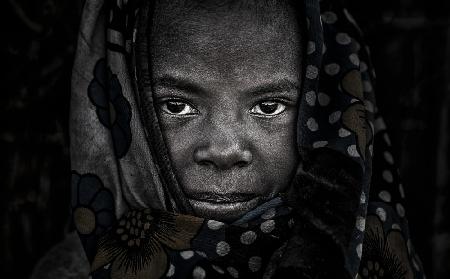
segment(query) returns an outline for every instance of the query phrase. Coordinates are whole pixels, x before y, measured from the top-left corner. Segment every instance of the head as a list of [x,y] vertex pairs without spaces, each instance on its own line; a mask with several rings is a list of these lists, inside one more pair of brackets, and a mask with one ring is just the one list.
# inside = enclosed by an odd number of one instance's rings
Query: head
[[232,222],[259,204],[277,195],[289,186],[298,163],[298,153],[296,141],[297,105],[299,101],[300,73],[300,33],[295,10],[285,1],[165,1],[157,1],[152,25],[151,48],[151,67],[154,99],[157,105],[158,115],[174,172],[197,216]]

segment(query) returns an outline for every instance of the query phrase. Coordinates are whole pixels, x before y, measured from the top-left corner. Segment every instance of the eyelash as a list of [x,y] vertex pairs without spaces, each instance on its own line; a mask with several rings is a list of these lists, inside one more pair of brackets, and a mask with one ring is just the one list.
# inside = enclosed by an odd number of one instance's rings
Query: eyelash
[[[199,114],[199,111],[193,105],[186,101],[182,99],[174,98],[170,98],[172,99],[167,99],[160,102],[159,105],[159,106],[163,112],[173,116],[182,117],[186,117],[194,115]],[[189,106],[193,112],[194,113],[179,114],[168,111],[167,104],[171,102],[174,103],[183,104],[181,105]],[[186,108],[185,106],[181,112],[183,112]]]
[[[266,118],[270,118],[275,117],[281,114],[288,108],[289,104],[287,100],[278,98],[272,98],[270,99],[266,99],[259,101],[254,104],[250,110],[250,113],[258,117]],[[283,106],[282,110],[275,114],[267,114],[255,113],[251,111],[259,105],[263,104],[264,103],[275,103],[279,105]]]
[[[287,101],[283,99],[271,98],[273,99],[267,99],[256,102],[249,111],[253,115],[257,117],[268,118],[276,117],[285,111],[289,105]],[[163,100],[159,103],[160,109],[165,113],[177,117],[187,117],[199,114],[199,111],[193,105],[186,101],[182,99],[174,98]],[[275,114],[266,114],[259,109],[263,113],[255,112],[254,111],[256,107],[264,103],[274,103],[279,106],[283,106],[280,111]],[[170,103],[175,103],[185,105],[185,106],[180,112],[176,113],[170,112],[167,106]],[[178,114],[186,110],[187,105],[193,112],[182,114]],[[277,106],[276,111],[280,110]]]

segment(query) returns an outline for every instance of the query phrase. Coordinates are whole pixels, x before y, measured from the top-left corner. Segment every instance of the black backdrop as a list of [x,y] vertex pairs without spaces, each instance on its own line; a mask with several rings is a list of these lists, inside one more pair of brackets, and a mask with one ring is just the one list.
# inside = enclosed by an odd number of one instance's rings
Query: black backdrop
[[[2,40],[0,54],[2,64],[0,104],[0,154],[2,158],[0,168],[1,185],[0,190],[0,278],[27,278],[37,260],[71,228],[68,221],[70,169],[68,154],[68,115],[70,92],[70,77],[77,32],[83,0],[6,0],[0,10]],[[450,145],[450,1],[446,0],[347,0],[347,5],[365,33],[367,43],[371,46],[372,56],[378,79],[376,86],[378,103],[392,134],[392,139],[400,165],[407,197],[406,208],[415,245],[424,263],[428,278],[445,279],[450,273],[450,187],[449,179]]]

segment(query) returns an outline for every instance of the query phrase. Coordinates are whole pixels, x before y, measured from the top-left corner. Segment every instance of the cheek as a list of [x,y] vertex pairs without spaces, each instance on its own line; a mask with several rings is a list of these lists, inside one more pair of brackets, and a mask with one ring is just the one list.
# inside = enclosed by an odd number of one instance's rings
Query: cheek
[[194,163],[192,157],[196,144],[201,140],[198,133],[192,132],[198,130],[195,121],[172,119],[169,116],[160,118],[163,130],[164,138],[171,162],[176,171],[190,166]]
[[266,180],[270,181],[273,186],[277,188],[283,188],[289,184],[297,167],[299,159],[296,140],[296,127],[291,121],[282,125],[277,125],[268,129],[264,129],[264,135],[262,135],[255,140],[257,152],[260,157],[259,159],[264,168],[264,172],[262,172]]
[[252,151],[254,156],[253,169],[258,175],[262,184],[258,185],[257,188],[262,188],[266,196],[271,197],[284,190],[290,185],[298,164],[299,159],[296,140],[296,130],[297,109],[291,108],[285,113],[274,118],[264,119],[257,119],[251,122],[252,131],[250,140],[252,143]]

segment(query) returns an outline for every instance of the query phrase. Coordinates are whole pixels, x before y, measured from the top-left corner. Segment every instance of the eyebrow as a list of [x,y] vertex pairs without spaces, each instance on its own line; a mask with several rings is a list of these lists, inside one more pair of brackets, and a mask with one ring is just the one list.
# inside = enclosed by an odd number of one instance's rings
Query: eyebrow
[[275,93],[288,92],[292,90],[296,90],[300,89],[300,86],[294,82],[287,79],[280,79],[268,83],[255,86],[245,90],[245,93],[255,94],[268,93]]
[[[174,77],[167,75],[159,78],[154,82],[154,88],[159,86],[188,92],[204,94],[208,91],[201,86],[195,83],[188,79]],[[292,90],[296,90],[300,89],[300,85],[290,80],[286,79],[281,79],[273,81],[267,83],[251,87],[242,92],[246,94],[251,94],[255,95],[267,93],[273,93],[288,92]]]
[[182,78],[178,78],[171,76],[167,75],[159,78],[155,81],[153,86],[156,87],[160,87],[158,86],[189,92],[202,93],[206,92],[206,90],[200,86],[191,81],[187,79]]

